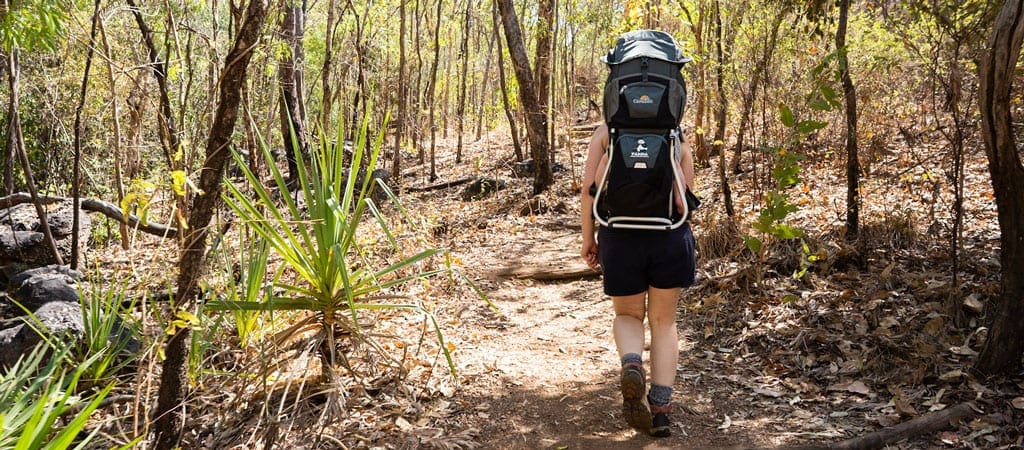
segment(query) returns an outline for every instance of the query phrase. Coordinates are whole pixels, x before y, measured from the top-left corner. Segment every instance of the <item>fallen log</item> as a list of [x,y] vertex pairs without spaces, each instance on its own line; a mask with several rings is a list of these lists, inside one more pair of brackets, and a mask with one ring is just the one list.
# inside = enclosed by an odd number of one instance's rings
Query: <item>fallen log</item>
[[552,269],[545,267],[529,267],[503,270],[498,273],[499,276],[521,279],[531,279],[539,281],[552,281],[573,280],[599,277],[602,273],[584,266],[582,267],[572,267]]
[[424,192],[449,188],[472,182],[479,177],[468,177],[460,179],[427,186],[417,187],[410,187],[404,188],[408,192]]
[[952,420],[966,419],[978,414],[975,404],[970,401],[959,405],[916,418],[884,429],[836,443],[795,447],[800,450],[868,450],[881,449],[892,443],[926,434],[932,434],[950,427]]
[[[99,213],[109,218],[146,233],[158,236],[170,238],[177,237],[178,229],[154,223],[143,223],[137,216],[129,214],[125,216],[121,209],[112,203],[96,199],[81,199],[81,210]],[[16,193],[0,198],[0,209],[4,209],[21,204],[33,202],[31,196],[26,193]],[[70,202],[70,198],[54,196],[39,196],[38,198],[41,204],[51,204],[65,201]]]

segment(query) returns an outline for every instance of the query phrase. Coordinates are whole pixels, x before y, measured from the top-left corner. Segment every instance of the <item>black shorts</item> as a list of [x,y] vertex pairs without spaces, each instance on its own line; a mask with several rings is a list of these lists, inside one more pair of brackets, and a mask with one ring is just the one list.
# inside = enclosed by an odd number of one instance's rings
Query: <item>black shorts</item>
[[677,229],[668,231],[659,231],[624,229],[609,229],[601,226],[598,233],[599,260],[603,271],[603,285],[605,294],[611,296],[627,296],[644,292],[650,287],[662,289],[689,287],[695,282],[695,254],[694,241],[689,222]]

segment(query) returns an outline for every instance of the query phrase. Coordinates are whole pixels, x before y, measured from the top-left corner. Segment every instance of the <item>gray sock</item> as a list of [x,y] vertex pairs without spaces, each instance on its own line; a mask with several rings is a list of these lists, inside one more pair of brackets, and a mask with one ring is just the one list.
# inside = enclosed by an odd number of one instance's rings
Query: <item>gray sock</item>
[[670,402],[673,389],[669,386],[665,386],[652,383],[648,396],[648,402],[652,405],[664,405]]
[[634,353],[626,353],[621,359],[622,366],[628,363],[634,362],[642,365],[642,359],[641,355]]

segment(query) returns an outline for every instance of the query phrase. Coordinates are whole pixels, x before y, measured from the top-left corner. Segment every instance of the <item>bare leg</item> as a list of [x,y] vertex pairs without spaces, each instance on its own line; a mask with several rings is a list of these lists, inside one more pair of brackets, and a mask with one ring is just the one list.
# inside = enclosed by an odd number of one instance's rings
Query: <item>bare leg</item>
[[612,297],[613,306],[615,314],[613,325],[613,335],[620,358],[627,354],[632,353],[642,355],[644,342],[644,330],[643,323],[646,309],[645,300],[646,293],[635,294],[635,295],[619,297]]
[[649,298],[647,315],[651,331],[651,347],[650,351],[651,371],[651,383],[671,387],[673,386],[678,362],[678,342],[676,322],[676,309],[678,296],[680,292],[680,288],[664,289],[659,289],[651,287],[648,291]]

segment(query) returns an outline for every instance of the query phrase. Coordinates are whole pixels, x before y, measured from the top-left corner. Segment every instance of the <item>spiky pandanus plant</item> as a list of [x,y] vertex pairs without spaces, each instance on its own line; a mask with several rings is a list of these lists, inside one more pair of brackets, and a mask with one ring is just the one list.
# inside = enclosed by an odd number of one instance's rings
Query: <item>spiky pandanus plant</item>
[[[450,369],[454,372],[454,366],[435,318],[419,304],[406,296],[390,292],[399,285],[448,271],[446,264],[434,269],[426,269],[420,263],[444,252],[440,249],[428,248],[376,270],[363,257],[356,239],[360,225],[370,214],[379,224],[396,255],[402,251],[387,222],[370,195],[375,182],[396,205],[398,200],[386,185],[370,176],[381,152],[383,132],[370,144],[367,131],[368,122],[364,121],[353,145],[351,169],[345,168],[345,153],[340,144],[345,135],[339,127],[336,146],[321,138],[319,147],[310,152],[308,163],[303,156],[298,156],[299,184],[294,195],[273,195],[248,168],[240,154],[234,157],[253,193],[244,192],[244,186],[228,183],[225,201],[243,223],[281,257],[282,264],[295,275],[294,282],[275,277],[274,284],[278,294],[270,294],[256,301],[216,301],[207,304],[207,309],[259,311],[306,311],[310,313],[278,335],[278,341],[286,341],[300,335],[305,336],[306,350],[317,352],[323,364],[323,376],[329,387],[330,409],[342,407],[336,369],[340,363],[348,365],[343,355],[336,354],[338,335],[349,336],[378,350],[381,355],[391,358],[371,336],[361,330],[359,321],[360,311],[390,309],[409,310],[423,315],[431,322]],[[274,164],[269,164],[278,192],[288,193],[288,180]],[[367,172],[358,186],[356,173],[361,166]],[[260,147],[267,161],[273,161],[266,144]],[[370,161],[362,165],[367,154]]]

